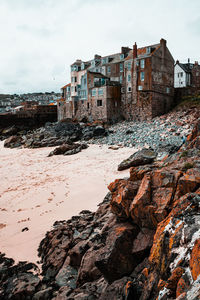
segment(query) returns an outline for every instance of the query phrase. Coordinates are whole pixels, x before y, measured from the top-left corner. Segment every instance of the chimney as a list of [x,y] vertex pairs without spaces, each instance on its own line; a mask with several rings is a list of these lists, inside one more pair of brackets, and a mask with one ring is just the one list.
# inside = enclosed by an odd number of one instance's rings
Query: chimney
[[177,59],[176,64],[179,64],[179,60],[178,61]]
[[135,44],[133,46],[133,59],[137,58],[137,45],[135,41]]
[[160,42],[161,46],[166,47],[167,41],[165,39],[161,38]]
[[195,65],[198,65],[198,61],[195,61]]
[[188,58],[188,65],[190,62],[190,58]]

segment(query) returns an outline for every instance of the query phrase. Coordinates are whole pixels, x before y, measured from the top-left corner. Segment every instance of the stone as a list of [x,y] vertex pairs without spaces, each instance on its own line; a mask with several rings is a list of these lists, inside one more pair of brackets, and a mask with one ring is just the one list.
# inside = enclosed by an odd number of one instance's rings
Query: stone
[[197,239],[195,242],[194,246],[192,250],[191,256],[189,264],[190,264],[190,268],[193,279],[194,280],[198,279],[197,278],[200,274],[200,239]]
[[95,261],[95,264],[106,280],[110,283],[122,277],[131,273],[138,262],[134,260],[132,253],[132,243],[138,232],[138,227],[134,226],[129,223],[120,223],[122,224],[117,224],[113,227],[111,229],[108,233],[105,246],[99,249],[98,254]]
[[18,136],[14,135],[16,136],[11,136],[7,139],[6,139],[4,143],[4,147],[9,148],[19,147],[20,145],[20,143],[22,139],[20,136]]
[[137,152],[132,155],[127,159],[123,160],[118,166],[118,171],[119,171],[130,168],[130,167],[134,167],[151,163],[154,161],[157,155],[155,152],[149,149],[145,149],[145,148]]
[[137,182],[133,182],[124,180],[117,180],[113,183],[111,183],[108,187],[112,194],[112,199],[110,203],[111,211],[119,217],[122,218],[129,218],[130,215],[129,210],[130,205],[134,198],[138,190],[140,182],[136,181]]
[[145,174],[142,180],[141,184],[135,197],[130,206],[130,214],[133,221],[136,224],[143,227],[147,227],[152,223],[150,219],[149,218],[148,219],[146,214],[148,209],[150,208],[146,208],[150,205],[151,199],[151,178],[150,174]]

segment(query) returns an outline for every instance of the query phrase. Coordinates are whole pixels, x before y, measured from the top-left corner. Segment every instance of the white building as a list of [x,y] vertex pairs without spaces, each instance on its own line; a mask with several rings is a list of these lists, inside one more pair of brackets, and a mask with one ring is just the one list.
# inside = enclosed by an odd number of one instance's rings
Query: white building
[[177,88],[181,88],[186,87],[191,85],[191,72],[193,68],[194,65],[189,62],[189,60],[188,59],[188,63],[184,63],[184,64],[177,61],[176,62],[174,70],[174,87]]

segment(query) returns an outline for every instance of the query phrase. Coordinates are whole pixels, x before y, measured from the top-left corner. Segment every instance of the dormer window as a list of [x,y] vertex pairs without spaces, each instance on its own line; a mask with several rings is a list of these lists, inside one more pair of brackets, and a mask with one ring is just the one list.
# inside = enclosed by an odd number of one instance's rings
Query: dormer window
[[151,47],[147,47],[146,49],[146,53],[149,54],[151,53]]
[[124,54],[120,54],[120,60],[123,60],[124,58]]
[[93,60],[91,64],[92,64],[92,67],[95,67],[95,60]]
[[83,62],[81,65],[81,70],[84,70],[85,68],[85,64]]
[[103,58],[102,60],[102,64],[106,64],[108,62],[108,58]]

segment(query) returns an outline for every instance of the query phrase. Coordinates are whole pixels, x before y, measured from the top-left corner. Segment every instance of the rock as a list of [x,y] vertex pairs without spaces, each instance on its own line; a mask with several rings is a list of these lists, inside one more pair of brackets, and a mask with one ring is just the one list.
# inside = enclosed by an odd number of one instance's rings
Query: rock
[[151,177],[149,174],[145,174],[143,178],[140,186],[136,196],[135,197],[130,206],[130,214],[132,218],[133,222],[141,227],[149,227],[149,225],[152,229],[152,217],[151,210],[149,210],[149,206],[151,201]]
[[5,140],[4,145],[4,147],[9,148],[13,148],[18,147],[22,144],[20,144],[22,139],[20,136],[15,136],[17,135],[13,136],[12,136]]
[[138,262],[133,260],[132,251],[132,244],[134,239],[138,232],[138,228],[128,223],[116,224],[108,234],[105,246],[99,250],[98,256],[96,258],[95,264],[100,271],[103,275],[106,280],[110,283],[122,277],[131,273]]
[[97,126],[94,128],[93,135],[96,136],[103,136],[107,134],[106,130],[104,130],[106,129],[101,126]]
[[71,143],[69,144],[64,144],[56,148],[52,151],[50,152],[48,156],[59,155],[63,154],[64,155],[71,155],[75,154],[79,152],[83,149],[86,149],[88,146],[85,144],[81,144]]
[[149,149],[145,149],[145,148],[137,152],[132,155],[127,159],[121,162],[118,167],[118,171],[119,171],[132,167],[134,167],[151,163],[153,162],[157,155],[155,152]]
[[35,293],[32,299],[33,300],[48,300],[52,298],[52,296],[53,288],[51,287],[49,287],[45,289],[37,292],[38,293]]
[[112,194],[112,199],[110,204],[112,212],[121,218],[129,218],[130,215],[129,210],[130,205],[139,188],[140,181],[133,182],[125,180],[115,180],[115,182],[111,183],[108,187]]
[[196,239],[194,246],[192,250],[190,261],[190,268],[192,276],[194,281],[197,279],[200,274],[200,239],[198,239],[197,241]]

